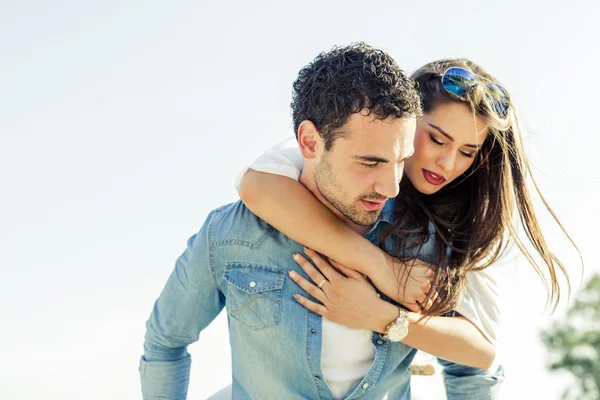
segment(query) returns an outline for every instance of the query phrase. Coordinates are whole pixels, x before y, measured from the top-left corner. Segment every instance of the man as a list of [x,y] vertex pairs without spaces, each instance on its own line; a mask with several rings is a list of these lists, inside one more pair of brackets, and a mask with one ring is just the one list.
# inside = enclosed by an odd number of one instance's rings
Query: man
[[[148,321],[144,356],[140,363],[144,399],[186,399],[191,358],[185,349],[225,306],[228,313],[233,363],[233,399],[283,399],[330,398],[397,399],[410,398],[409,365],[416,351],[398,342],[406,335],[407,323],[402,311],[377,323],[380,328],[385,327],[386,337],[364,330],[355,330],[324,320],[297,304],[292,297],[299,289],[287,275],[292,270],[307,277],[290,256],[303,250],[300,246],[252,214],[240,201],[212,211],[199,234],[190,239],[187,250],[180,258]],[[325,205],[352,228],[374,241],[391,226],[391,213],[382,212],[387,200],[396,196],[404,160],[412,153],[416,117],[421,113],[418,96],[412,84],[387,54],[361,43],[322,54],[302,70],[294,85],[293,117],[297,140],[305,161],[300,181]],[[497,379],[484,371],[443,361],[451,398],[492,398]],[[420,249],[420,257],[431,256],[431,241]],[[395,247],[389,238],[383,245],[388,251]],[[325,360],[328,368],[321,368]]]
[[[300,246],[252,214],[241,201],[213,210],[199,233],[191,238],[158,300],[147,324],[145,351],[140,364],[144,399],[186,399],[191,359],[186,349],[225,306],[228,314],[233,364],[233,399],[334,399],[321,369],[321,353],[340,350],[322,348],[321,334],[322,324],[321,317],[307,311],[291,297],[299,288],[287,277],[290,270],[304,274],[290,255],[303,250]],[[293,115],[298,142],[305,159],[305,166],[300,179],[323,203],[354,229],[374,240],[390,225],[389,216],[381,216],[386,200],[397,196],[404,160],[411,154],[417,115],[421,113],[419,97],[412,83],[387,54],[362,43],[323,53],[301,71],[294,85]],[[409,397],[409,365],[415,350],[400,343],[391,343],[373,332],[372,343],[376,349],[375,359],[368,363],[364,376],[344,397],[403,399]],[[340,341],[352,351],[352,336]],[[384,168],[368,169],[373,162],[385,163]]]

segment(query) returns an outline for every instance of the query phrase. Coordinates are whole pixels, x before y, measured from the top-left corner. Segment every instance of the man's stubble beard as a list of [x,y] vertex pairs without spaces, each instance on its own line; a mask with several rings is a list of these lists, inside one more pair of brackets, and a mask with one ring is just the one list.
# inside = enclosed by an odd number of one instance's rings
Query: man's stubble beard
[[356,200],[352,201],[348,204],[343,200],[348,200],[347,192],[343,186],[338,182],[336,174],[334,173],[326,155],[325,155],[316,167],[314,178],[317,189],[323,198],[328,202],[345,217],[357,225],[366,226],[374,224],[377,220],[381,212],[380,210],[359,212],[356,207]]

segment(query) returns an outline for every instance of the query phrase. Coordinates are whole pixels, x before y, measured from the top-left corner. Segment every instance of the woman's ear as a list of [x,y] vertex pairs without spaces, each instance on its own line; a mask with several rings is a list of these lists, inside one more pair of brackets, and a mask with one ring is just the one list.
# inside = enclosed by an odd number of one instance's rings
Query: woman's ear
[[299,146],[302,154],[305,159],[313,159],[317,158],[317,155],[322,144],[322,140],[319,132],[313,122],[307,120],[303,120],[299,126],[297,134]]

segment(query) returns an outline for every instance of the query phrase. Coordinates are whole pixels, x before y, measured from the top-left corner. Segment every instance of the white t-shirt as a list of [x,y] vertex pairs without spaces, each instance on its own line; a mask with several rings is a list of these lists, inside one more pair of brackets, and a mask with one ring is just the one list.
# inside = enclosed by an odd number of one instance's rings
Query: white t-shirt
[[[322,368],[324,377],[335,397],[340,398],[357,384],[367,373],[374,359],[375,351],[371,339],[371,331],[349,328],[327,320],[323,317],[322,337]],[[493,345],[497,347],[497,333],[500,322],[498,272],[495,267],[489,267],[482,271],[469,272],[466,276],[466,288],[455,310],[471,321],[486,337]],[[289,177],[291,179],[298,180],[301,174],[304,162],[295,138],[290,138],[269,149],[241,172],[236,179],[235,186],[237,190],[247,169]],[[348,352],[349,347],[354,351]]]

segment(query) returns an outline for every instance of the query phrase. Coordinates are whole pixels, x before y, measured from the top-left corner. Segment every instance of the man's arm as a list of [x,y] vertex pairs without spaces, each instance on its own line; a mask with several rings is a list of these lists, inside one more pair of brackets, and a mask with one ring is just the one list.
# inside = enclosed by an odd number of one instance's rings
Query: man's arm
[[201,331],[216,317],[225,305],[225,298],[214,277],[211,263],[208,233],[213,214],[211,213],[200,232],[189,239],[186,250],[178,259],[174,269],[154,307],[150,317],[146,324],[146,332],[144,346],[144,354],[141,359],[139,368],[141,380],[143,400],[167,399],[174,400],[184,400],[187,396],[191,359],[186,347],[197,340]]

